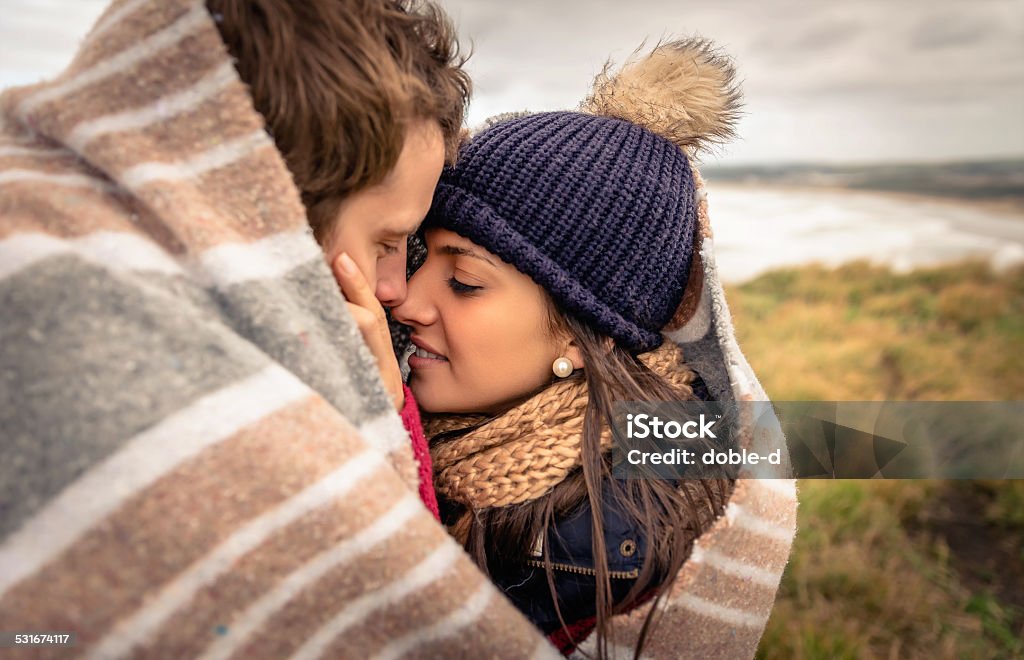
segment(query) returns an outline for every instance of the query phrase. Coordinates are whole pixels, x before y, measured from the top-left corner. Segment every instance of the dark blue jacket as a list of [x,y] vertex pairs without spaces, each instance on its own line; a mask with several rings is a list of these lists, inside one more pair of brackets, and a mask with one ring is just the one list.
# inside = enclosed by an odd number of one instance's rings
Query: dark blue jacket
[[[596,615],[596,573],[592,545],[591,506],[587,499],[578,510],[566,518],[555,521],[548,531],[546,541],[562,615],[568,625]],[[647,555],[647,541],[629,516],[612,503],[607,486],[604,490],[604,533],[613,604],[620,604],[634,585]],[[538,547],[519,564],[492,570],[492,580],[519,609],[547,635],[561,627],[549,589],[542,556]]]
[[[546,534],[546,543],[553,570],[554,584],[562,616],[567,626],[596,616],[596,572],[592,546],[591,505],[586,499],[577,511],[555,522]],[[611,585],[613,605],[620,605],[633,587],[641,569],[648,557],[648,542],[640,527],[611,497],[607,484],[603,490],[604,513],[603,520],[606,552]],[[521,563],[491,569],[491,579],[527,617],[547,635],[561,628],[546,576],[543,558],[536,547],[533,554],[522,558]],[[691,385],[696,398],[706,401],[711,399],[705,382],[698,376]],[[666,577],[656,566],[652,587],[661,584]]]

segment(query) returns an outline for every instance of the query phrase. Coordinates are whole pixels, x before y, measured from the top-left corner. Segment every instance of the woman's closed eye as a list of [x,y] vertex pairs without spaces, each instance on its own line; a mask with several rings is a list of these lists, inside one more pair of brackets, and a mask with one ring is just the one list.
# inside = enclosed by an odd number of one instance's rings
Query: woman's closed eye
[[449,287],[456,293],[462,295],[470,295],[475,293],[478,291],[483,289],[483,287],[471,285],[464,283],[452,276],[448,280]]

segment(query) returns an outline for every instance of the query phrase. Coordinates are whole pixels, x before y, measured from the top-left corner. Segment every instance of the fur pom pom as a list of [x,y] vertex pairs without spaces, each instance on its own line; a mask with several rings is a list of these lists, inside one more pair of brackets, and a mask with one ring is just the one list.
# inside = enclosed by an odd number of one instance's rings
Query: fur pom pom
[[741,95],[731,60],[708,41],[698,38],[661,42],[645,57],[638,57],[639,48],[615,75],[610,75],[610,61],[595,79],[590,96],[580,106],[581,111],[603,116],[620,118],[647,128],[671,141],[693,156],[710,150],[713,145],[723,144],[735,137],[735,125],[740,115]]

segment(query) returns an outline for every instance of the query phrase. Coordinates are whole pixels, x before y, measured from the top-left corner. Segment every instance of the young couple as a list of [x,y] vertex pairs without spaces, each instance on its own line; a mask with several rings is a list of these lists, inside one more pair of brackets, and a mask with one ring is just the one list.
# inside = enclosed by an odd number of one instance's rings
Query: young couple
[[[131,654],[225,657],[233,655],[523,657],[550,652],[527,620],[566,653],[588,637],[598,655],[639,648],[655,656],[752,656],[769,615],[796,525],[793,482],[683,483],[611,478],[609,423],[613,401],[766,398],[736,345],[713,264],[706,204],[693,153],[731,134],[737,103],[731,68],[701,41],[667,42],[614,77],[602,76],[580,111],[502,117],[460,145],[468,88],[450,24],[438,8],[388,1],[121,0],[99,20],[68,70],[55,80],[3,94],[0,130],[0,298],[4,303],[0,421],[13,472],[2,474],[0,616],[11,628],[69,630],[98,658]],[[403,384],[383,308],[412,329],[409,384]],[[406,239],[422,231],[427,258],[406,282]],[[745,444],[776,446],[780,438],[750,429]],[[457,542],[408,493],[410,487],[440,518]],[[337,296],[323,253],[345,297]]]
[[[420,495],[435,512],[437,488],[442,522],[501,591],[567,655],[594,631],[598,654],[605,654],[612,616],[666,596],[697,538],[722,514],[733,484],[725,479],[686,483],[653,479],[620,480],[612,477],[612,403],[631,400],[670,401],[711,398],[704,381],[688,367],[681,347],[661,334],[680,311],[699,246],[697,180],[690,158],[713,142],[730,137],[739,101],[730,66],[704,41],[664,42],[614,77],[605,76],[580,111],[509,115],[492,119],[484,130],[464,140],[454,162],[442,171],[441,140],[421,123],[411,130],[389,182],[360,193],[343,204],[340,219],[321,236],[337,278],[408,429],[424,474]],[[353,231],[344,212],[374,208],[378,218],[405,207],[423,209],[435,181],[432,204],[420,229],[426,257],[406,284],[402,235],[380,245],[375,285],[376,300],[412,330],[408,386],[403,385],[382,311],[369,294],[374,268],[359,267],[344,250],[346,231]],[[649,608],[636,648],[656,631]],[[423,414],[430,453],[425,452],[417,407]],[[386,199],[401,181],[401,199]],[[405,224],[416,224],[417,213],[410,211]]]

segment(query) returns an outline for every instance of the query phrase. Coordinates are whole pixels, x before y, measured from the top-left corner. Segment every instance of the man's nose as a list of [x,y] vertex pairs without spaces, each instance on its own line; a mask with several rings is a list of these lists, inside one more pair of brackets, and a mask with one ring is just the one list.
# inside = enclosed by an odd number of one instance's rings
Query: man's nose
[[409,281],[406,295],[403,302],[391,309],[392,316],[401,323],[413,326],[424,326],[429,325],[435,320],[436,314],[425,289],[423,276],[424,269],[420,269]]
[[383,260],[378,264],[377,283],[375,291],[375,295],[382,305],[386,307],[394,307],[403,303],[407,295],[407,288],[404,252],[401,259],[396,257]]

